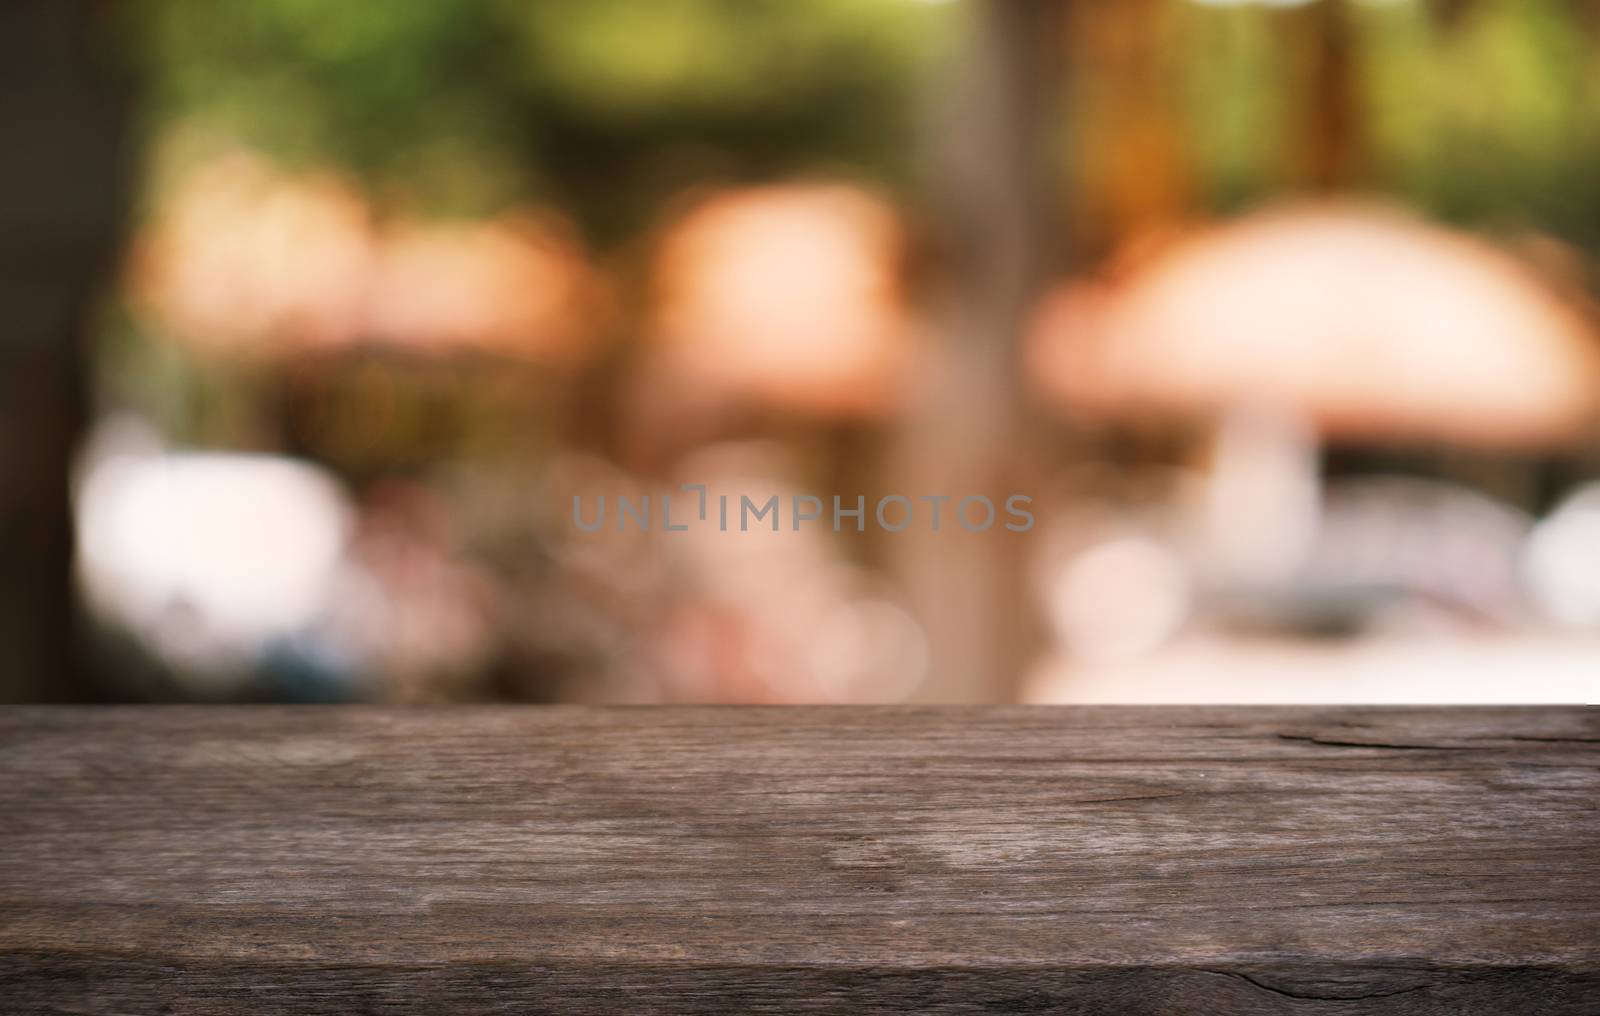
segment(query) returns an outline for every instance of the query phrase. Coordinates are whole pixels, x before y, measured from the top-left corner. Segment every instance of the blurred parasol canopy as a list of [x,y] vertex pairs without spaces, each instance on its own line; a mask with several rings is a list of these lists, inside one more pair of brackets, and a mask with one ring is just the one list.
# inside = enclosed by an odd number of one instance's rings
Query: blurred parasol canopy
[[871,192],[843,184],[793,184],[733,189],[715,193],[689,209],[664,232],[656,259],[652,333],[699,383],[741,393],[775,406],[821,415],[873,415],[891,403],[910,351],[910,324],[898,276],[902,239],[894,209]]
[[1350,204],[1323,204],[1270,210],[1183,237],[1112,281],[1065,283],[1043,302],[1027,340],[1030,375],[1039,390],[1084,418],[1125,421],[1149,415],[1208,417],[1237,405],[1262,405],[1304,414],[1329,437],[1378,442],[1430,442],[1500,448],[1550,447],[1581,438],[1594,417],[1600,386],[1600,352],[1590,320],[1515,258],[1480,240],[1382,208]]
[[380,220],[366,194],[334,173],[286,175],[247,153],[234,153],[202,166],[162,196],[154,216],[139,236],[129,283],[136,305],[160,331],[197,346],[266,355],[291,355],[313,348],[376,344],[437,353],[487,351],[558,366],[583,354],[602,295],[576,233],[558,214],[540,209],[512,209],[493,219],[443,223],[399,217]]

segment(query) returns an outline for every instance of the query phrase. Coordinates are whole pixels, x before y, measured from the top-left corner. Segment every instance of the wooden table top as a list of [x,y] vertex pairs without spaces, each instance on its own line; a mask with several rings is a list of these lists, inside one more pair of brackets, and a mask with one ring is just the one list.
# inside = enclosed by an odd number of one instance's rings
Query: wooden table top
[[808,1013],[1600,1013],[1600,711],[1577,708],[616,708],[122,707],[9,709],[0,713],[0,1012],[97,1014]]

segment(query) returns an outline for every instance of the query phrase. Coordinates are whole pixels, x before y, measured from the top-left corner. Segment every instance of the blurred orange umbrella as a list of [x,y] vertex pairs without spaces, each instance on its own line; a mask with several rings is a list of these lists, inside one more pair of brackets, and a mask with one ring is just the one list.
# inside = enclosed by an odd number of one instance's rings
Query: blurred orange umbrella
[[249,154],[233,153],[200,166],[168,186],[159,197],[153,218],[138,235],[129,286],[141,305],[164,330],[198,346],[219,349],[255,349],[276,344],[317,345],[344,342],[359,331],[372,263],[372,215],[362,195],[349,183],[331,174],[286,177]]
[[1182,239],[1119,283],[1066,284],[1045,300],[1028,340],[1030,374],[1041,389],[1091,417],[1125,419],[1155,412],[1208,415],[1238,404],[1264,404],[1304,413],[1330,435],[1362,440],[1431,441],[1494,447],[1548,446],[1578,438],[1594,417],[1600,382],[1600,358],[1589,322],[1513,258],[1482,241],[1390,210],[1327,204],[1262,213]]
[[364,320],[366,335],[376,339],[419,349],[484,349],[556,363],[570,361],[582,352],[596,307],[594,285],[581,250],[558,217],[526,213],[493,220],[456,224],[399,224],[379,236]]
[[572,229],[553,213],[524,209],[492,219],[458,223],[423,222],[401,218],[380,225],[365,194],[332,174],[290,176],[252,156],[236,152],[198,168],[164,192],[154,219],[141,235],[131,286],[144,308],[167,331],[192,343],[227,350],[290,355],[308,348],[382,343],[435,352],[489,350],[551,364],[569,363],[583,351],[599,306],[595,277]]
[[910,351],[909,326],[897,275],[901,236],[893,208],[870,193],[845,184],[790,184],[728,190],[711,195],[672,224],[662,239],[655,267],[656,298],[651,331],[698,382],[756,396],[772,404],[823,415],[873,414],[892,400],[894,388]]

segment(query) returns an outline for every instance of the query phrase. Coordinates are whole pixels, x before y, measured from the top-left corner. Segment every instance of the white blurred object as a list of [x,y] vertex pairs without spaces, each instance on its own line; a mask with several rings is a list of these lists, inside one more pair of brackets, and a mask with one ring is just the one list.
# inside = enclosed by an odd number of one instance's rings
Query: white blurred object
[[102,616],[138,634],[168,662],[203,671],[216,671],[252,660],[275,639],[305,631],[323,611],[345,547],[351,512],[342,490],[326,472],[305,462],[264,455],[108,450],[102,445],[99,455],[92,452],[82,472],[77,507],[80,576],[90,605]]
[[1535,601],[1550,618],[1561,624],[1576,627],[1600,627],[1600,483],[1591,483],[1577,490],[1535,528],[1526,546],[1523,563],[1524,578]]
[[1600,640],[1499,635],[1487,638],[1332,641],[1321,640],[1183,638],[1151,657],[1125,663],[1086,665],[1057,656],[1042,660],[1028,676],[1023,701],[1038,704],[1271,704],[1456,705],[1600,703]]
[[1174,635],[1190,614],[1191,595],[1187,571],[1182,561],[1168,548],[1147,537],[1124,536],[1096,545],[1070,561],[1047,588],[1047,609],[1057,635],[1079,660],[1106,662],[1134,659],[1156,650]]
[[1253,584],[1283,582],[1303,563],[1315,540],[1320,520],[1321,489],[1317,437],[1306,421],[1292,412],[1242,406],[1227,413],[1215,439],[1207,489],[1205,522],[1212,565],[1228,580]]

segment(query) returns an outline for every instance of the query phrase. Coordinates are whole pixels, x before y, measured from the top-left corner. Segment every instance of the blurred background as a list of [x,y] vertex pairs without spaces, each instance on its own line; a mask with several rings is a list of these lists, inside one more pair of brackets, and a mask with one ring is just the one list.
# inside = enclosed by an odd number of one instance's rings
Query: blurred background
[[[0,518],[0,695],[10,701],[1145,702],[1564,702],[1600,700],[1600,7],[1592,0],[589,0],[585,3],[17,0],[0,12],[0,293]],[[579,531],[571,499],[668,494],[685,482],[736,495],[1031,495],[1031,531]]]

